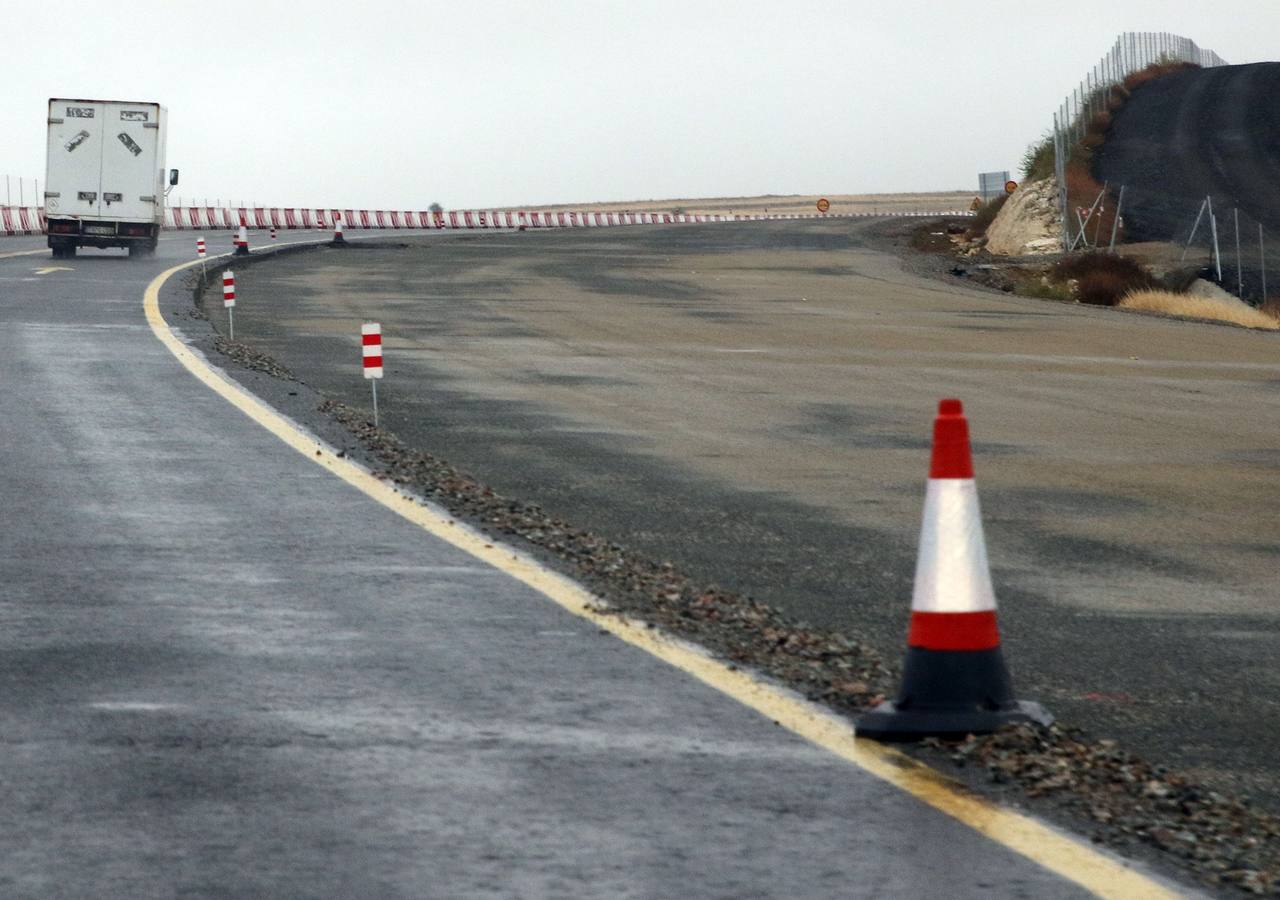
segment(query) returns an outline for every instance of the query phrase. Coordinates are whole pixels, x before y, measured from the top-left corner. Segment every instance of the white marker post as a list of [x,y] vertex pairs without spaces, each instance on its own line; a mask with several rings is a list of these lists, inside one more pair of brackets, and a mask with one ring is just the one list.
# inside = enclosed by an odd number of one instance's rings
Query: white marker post
[[380,323],[363,323],[361,331],[362,341],[363,371],[364,377],[371,381],[373,403],[374,421],[375,429],[379,426],[378,406],[376,384],[383,376],[382,341]]
[[206,245],[202,236],[197,238],[196,243],[196,252],[201,262],[202,284],[207,283],[206,270]]
[[234,321],[233,310],[236,302],[234,273],[230,270],[226,270],[223,274],[223,284],[224,306],[227,310],[229,325],[229,336],[230,340],[234,341]]

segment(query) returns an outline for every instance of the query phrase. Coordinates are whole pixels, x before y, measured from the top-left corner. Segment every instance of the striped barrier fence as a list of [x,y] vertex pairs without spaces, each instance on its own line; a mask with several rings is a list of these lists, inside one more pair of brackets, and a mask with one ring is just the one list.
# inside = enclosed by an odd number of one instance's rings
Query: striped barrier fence
[[[504,230],[527,228],[618,227],[636,225],[698,224],[730,222],[851,218],[970,216],[971,212],[951,210],[913,212],[798,214],[688,214],[684,213],[497,210],[414,211],[317,208],[218,207],[169,207],[165,210],[163,227],[168,230],[236,230],[243,228],[266,230],[329,230],[340,220],[345,230]],[[46,217],[43,209],[32,207],[0,207],[0,235],[36,235],[45,233]]]

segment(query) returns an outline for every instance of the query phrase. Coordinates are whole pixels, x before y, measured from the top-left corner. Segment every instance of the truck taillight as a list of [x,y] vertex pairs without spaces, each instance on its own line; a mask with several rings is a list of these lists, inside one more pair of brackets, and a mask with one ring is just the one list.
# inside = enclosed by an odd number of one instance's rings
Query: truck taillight
[[77,223],[69,221],[49,221],[47,229],[49,233],[68,234],[78,233]]
[[123,233],[129,236],[147,236],[151,233],[149,227],[144,225],[130,225],[123,228]]

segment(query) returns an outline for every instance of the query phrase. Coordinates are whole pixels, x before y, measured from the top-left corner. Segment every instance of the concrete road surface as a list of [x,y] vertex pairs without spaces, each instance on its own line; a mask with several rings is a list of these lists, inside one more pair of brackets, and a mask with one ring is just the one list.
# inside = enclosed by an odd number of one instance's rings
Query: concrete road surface
[[949,896],[1073,897],[1083,889],[555,605],[523,583],[428,534],[288,447],[192,377],[154,337],[141,312],[143,290],[159,270],[191,256],[189,236],[165,239],[154,262],[92,251],[54,267],[35,240],[0,242],[0,446],[3,450],[0,609],[0,798],[0,895],[7,897],[918,897],[945,883]]

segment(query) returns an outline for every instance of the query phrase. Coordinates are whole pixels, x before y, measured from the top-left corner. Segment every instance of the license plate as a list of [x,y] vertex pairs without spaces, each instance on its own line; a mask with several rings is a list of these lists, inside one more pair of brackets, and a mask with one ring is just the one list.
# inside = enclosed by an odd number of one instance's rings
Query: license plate
[[85,227],[85,234],[104,235],[111,235],[115,234],[115,230],[112,226],[89,225]]

